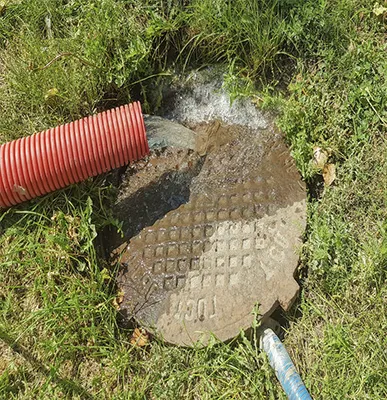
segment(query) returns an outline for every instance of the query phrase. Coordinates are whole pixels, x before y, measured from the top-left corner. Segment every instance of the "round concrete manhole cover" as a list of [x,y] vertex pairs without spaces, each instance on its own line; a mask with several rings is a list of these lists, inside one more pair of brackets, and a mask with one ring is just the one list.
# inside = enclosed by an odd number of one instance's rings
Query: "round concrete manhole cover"
[[236,336],[241,330],[251,327],[254,316],[252,312],[257,304],[261,316],[269,315],[279,304],[286,310],[290,307],[299,289],[294,277],[298,262],[298,251],[306,220],[306,199],[305,188],[282,137],[271,128],[263,129],[258,133],[248,127],[228,126],[217,122],[209,126],[198,127],[197,143],[199,155],[206,155],[200,171],[191,181],[185,203],[170,211],[151,226],[144,228],[131,239],[121,259],[123,267],[117,282],[124,295],[121,310],[125,318],[134,318],[143,326],[159,335],[171,343],[189,345],[200,340],[206,343],[211,333],[223,341]]

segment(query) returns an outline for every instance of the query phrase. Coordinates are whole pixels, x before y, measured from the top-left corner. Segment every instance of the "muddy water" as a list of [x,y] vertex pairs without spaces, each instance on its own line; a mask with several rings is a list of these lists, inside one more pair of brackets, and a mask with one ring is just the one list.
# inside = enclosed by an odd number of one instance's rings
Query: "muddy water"
[[[172,191],[162,180],[156,192],[151,192],[146,209],[158,210],[161,204],[170,204],[171,208],[162,219],[155,214],[154,224],[141,229],[130,241],[122,257],[123,268],[118,279],[119,286],[125,292],[121,310],[125,318],[135,317],[140,323],[162,336],[169,342],[187,345],[200,340],[207,341],[209,331],[225,341],[251,325],[253,308],[259,302],[261,315],[269,315],[279,303],[287,310],[297,293],[298,286],[293,277],[298,262],[297,249],[305,224],[305,189],[281,136],[272,125],[267,129],[259,130],[237,125],[231,126],[216,120],[208,124],[191,125],[196,131],[197,147],[195,153],[182,153],[195,159],[189,177],[181,187],[181,195],[184,200],[172,205],[179,191],[177,184]],[[135,197],[142,186],[145,192],[155,166],[148,163],[143,169],[132,175],[137,183],[132,188]],[[188,171],[178,165],[190,165],[180,161],[174,166],[180,171]],[[135,207],[127,211],[131,215],[142,214]],[[163,165],[171,158],[166,155]],[[140,203],[138,198],[132,204]]]

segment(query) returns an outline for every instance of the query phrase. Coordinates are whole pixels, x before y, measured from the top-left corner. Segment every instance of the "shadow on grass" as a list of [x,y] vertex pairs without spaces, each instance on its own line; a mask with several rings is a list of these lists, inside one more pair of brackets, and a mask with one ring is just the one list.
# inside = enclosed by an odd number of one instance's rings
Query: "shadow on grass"
[[19,344],[6,332],[0,328],[0,339],[4,342],[15,352],[24,358],[35,370],[37,372],[43,375],[54,382],[56,385],[60,386],[64,393],[67,398],[71,399],[75,395],[79,395],[83,399],[94,399],[95,397],[91,394],[83,387],[78,383],[72,380],[60,377],[54,370],[49,368],[44,365],[35,357],[31,353],[28,349]]

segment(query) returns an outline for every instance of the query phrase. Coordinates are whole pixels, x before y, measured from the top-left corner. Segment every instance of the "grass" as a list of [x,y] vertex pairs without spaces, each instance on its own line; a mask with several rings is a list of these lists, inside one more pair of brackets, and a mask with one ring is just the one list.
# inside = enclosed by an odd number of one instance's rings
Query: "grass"
[[[53,0],[7,1],[0,14],[0,142],[19,137],[140,97],[151,112],[158,107],[150,88],[163,84],[174,70],[223,62],[234,96],[253,92],[258,85],[262,90],[263,106],[275,106],[280,113],[278,122],[290,144],[299,169],[312,190],[308,205],[308,224],[301,261],[302,294],[299,305],[288,317],[291,322],[284,341],[314,398],[383,399],[387,397],[386,313],[387,301],[386,271],[387,257],[387,148],[386,13],[377,16],[371,2],[358,0],[308,1],[242,0],[223,2],[216,0],[187,1]],[[180,349],[154,340],[145,349],[130,345],[131,329],[118,328],[114,304],[116,266],[107,265],[96,250],[96,233],[108,224],[117,224],[108,212],[115,190],[101,177],[13,208],[0,214],[0,399],[101,398],[112,399],[169,398],[253,398],[272,399],[285,398],[264,356],[258,351],[256,341],[241,337],[228,345],[214,341],[208,348]],[[338,172],[334,186],[322,188],[320,173],[311,162],[315,145],[326,149]],[[271,90],[279,76],[287,85],[285,90]]]

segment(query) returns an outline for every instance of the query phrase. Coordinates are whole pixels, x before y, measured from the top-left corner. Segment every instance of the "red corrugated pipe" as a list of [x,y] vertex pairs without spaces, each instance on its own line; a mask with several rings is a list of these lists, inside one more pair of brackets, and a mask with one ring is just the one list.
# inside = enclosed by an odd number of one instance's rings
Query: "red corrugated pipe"
[[20,139],[0,145],[0,207],[5,208],[84,180],[110,170],[138,160],[148,154],[149,150],[140,103],[137,102],[110,110]]

